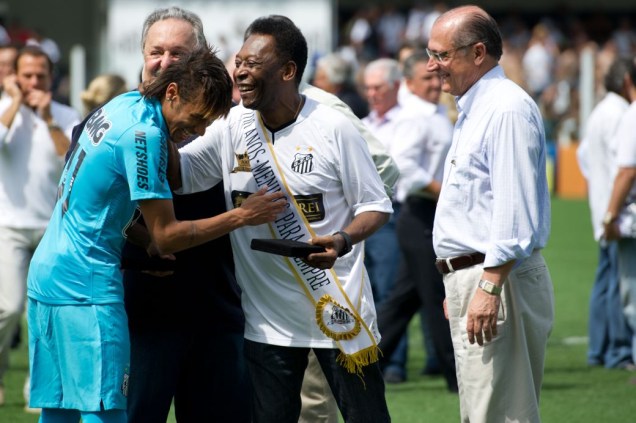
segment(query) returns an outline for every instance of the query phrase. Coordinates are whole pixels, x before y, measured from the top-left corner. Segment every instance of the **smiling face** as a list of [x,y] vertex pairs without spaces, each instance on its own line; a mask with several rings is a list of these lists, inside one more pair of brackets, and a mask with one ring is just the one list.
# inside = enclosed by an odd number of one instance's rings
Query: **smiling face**
[[142,81],[149,81],[157,76],[160,72],[171,64],[193,51],[196,45],[196,40],[192,25],[186,20],[170,18],[158,21],[149,28],[143,50],[144,62],[144,67],[142,73]]
[[[441,60],[437,60],[432,57],[428,60],[427,70],[438,74],[441,80],[441,90],[456,96],[461,96],[483,75],[484,69],[481,65],[484,59],[484,43],[477,42],[457,48],[453,42],[461,17],[451,17],[447,19],[438,19],[432,28],[427,48],[434,53],[449,52]],[[476,51],[479,46],[481,51]]]
[[216,116],[212,116],[209,110],[205,108],[203,100],[200,95],[196,100],[190,101],[184,101],[179,94],[177,83],[171,83],[166,90],[166,95],[162,102],[162,112],[172,141],[178,143],[184,142],[196,135],[203,136],[206,129],[213,121]]
[[406,83],[409,91],[421,98],[431,103],[435,104],[439,103],[441,92],[441,80],[437,73],[427,71],[427,62],[422,61],[416,63],[413,67],[412,74],[412,78],[407,78]]
[[234,80],[237,86],[244,106],[248,108],[263,111],[273,107],[277,97],[277,89],[282,82],[283,65],[278,58],[275,48],[275,39],[270,35],[254,34],[247,38],[235,58]]

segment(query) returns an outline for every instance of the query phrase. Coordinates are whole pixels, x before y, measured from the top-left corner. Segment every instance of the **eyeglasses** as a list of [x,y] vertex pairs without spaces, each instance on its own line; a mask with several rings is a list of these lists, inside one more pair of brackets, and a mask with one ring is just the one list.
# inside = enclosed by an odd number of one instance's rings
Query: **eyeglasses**
[[433,51],[428,48],[424,48],[429,57],[433,59],[436,62],[441,63],[449,59],[451,53],[476,44],[481,41],[478,41],[441,52],[437,52]]

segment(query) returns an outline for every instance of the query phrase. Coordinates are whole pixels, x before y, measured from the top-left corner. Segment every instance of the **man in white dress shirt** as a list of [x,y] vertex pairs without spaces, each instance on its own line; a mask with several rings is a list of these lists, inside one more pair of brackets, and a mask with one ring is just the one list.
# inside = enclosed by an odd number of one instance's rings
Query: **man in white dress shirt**
[[506,77],[498,63],[502,53],[502,39],[496,21],[478,6],[464,6],[452,9],[440,16],[433,26],[428,46],[429,70],[437,72],[442,80],[442,90],[455,95],[459,114],[445,168],[443,181],[435,218],[433,238],[438,268],[444,275],[447,309],[454,346],[459,387],[461,421],[488,422],[503,421],[540,422],[539,400],[547,341],[553,324],[554,300],[551,278],[540,251],[548,240],[550,228],[550,201],[547,187],[545,134],[539,109],[530,96]]
[[591,212],[594,239],[599,243],[599,258],[594,283],[590,297],[590,306],[588,330],[589,337],[587,361],[589,365],[628,369],[632,364],[632,332],[628,325],[622,309],[619,285],[618,268],[618,249],[617,242],[603,239],[603,218],[608,205],[616,172],[616,143],[615,135],[621,118],[629,106],[629,88],[626,77],[634,67],[633,60],[620,58],[614,61],[604,78],[607,94],[596,106],[587,120],[584,135],[577,151],[577,156],[580,167],[587,181],[589,205]]
[[399,348],[401,335],[405,333],[414,314],[422,309],[422,325],[428,325],[425,332],[427,357],[431,349],[438,371],[445,377],[449,391],[457,392],[457,381],[452,342],[448,323],[443,312],[444,287],[441,276],[434,265],[435,259],[432,242],[432,227],[443,174],[443,165],[452,137],[452,124],[444,112],[438,112],[441,89],[440,79],[437,74],[426,70],[428,56],[422,52],[416,52],[404,61],[404,73],[407,86],[411,93],[404,96],[405,101],[402,105],[402,118],[394,131],[394,145],[391,152],[401,172],[396,197],[401,205],[401,211],[396,223],[396,233],[402,255],[393,288],[378,308],[378,322],[383,335],[380,347],[386,357],[391,357]]
[[[627,110],[622,116],[615,134],[616,162],[618,168],[606,213],[603,218],[604,233],[603,237],[609,241],[618,240],[618,257],[619,281],[624,313],[633,332],[636,332],[636,262],[634,258],[636,254],[636,111],[636,67],[632,66],[626,81],[628,95],[631,102]],[[636,335],[632,337],[632,359],[636,358]]]
[[0,99],[0,350],[0,399],[3,391],[2,380],[8,366],[8,356],[11,340],[22,315],[26,298],[26,277],[30,259],[44,232],[56,201],[57,187],[64,163],[63,157],[70,143],[72,127],[80,121],[79,112],[52,100],[51,88],[53,71],[53,65],[49,57],[39,47],[29,46],[20,50],[17,55],[15,74],[4,77],[3,93]]
[[[394,151],[400,143],[406,141],[405,137],[412,139],[419,139],[417,127],[403,118],[403,110],[398,101],[401,73],[397,60],[382,58],[371,62],[366,66],[363,77],[365,90],[370,112],[362,121],[370,132],[378,139],[395,160]],[[393,194],[393,213],[388,222],[365,241],[365,263],[373,289],[374,303],[378,306],[387,298],[393,287],[401,256],[396,230],[396,223],[401,206]],[[392,354],[385,355],[383,361],[383,369],[385,380],[389,383],[400,383],[406,380],[407,342],[406,337],[402,337],[399,345]],[[400,165],[396,162],[401,173]]]

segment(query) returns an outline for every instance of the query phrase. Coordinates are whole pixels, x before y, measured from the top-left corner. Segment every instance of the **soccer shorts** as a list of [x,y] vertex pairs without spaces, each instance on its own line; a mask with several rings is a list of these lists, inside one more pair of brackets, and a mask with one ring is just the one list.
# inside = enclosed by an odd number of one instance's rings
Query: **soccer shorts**
[[29,351],[31,380],[30,407],[73,409],[84,411],[95,411],[126,408],[130,355],[130,344],[125,310],[123,304],[90,305],[50,305],[28,298],[27,315],[29,334]]

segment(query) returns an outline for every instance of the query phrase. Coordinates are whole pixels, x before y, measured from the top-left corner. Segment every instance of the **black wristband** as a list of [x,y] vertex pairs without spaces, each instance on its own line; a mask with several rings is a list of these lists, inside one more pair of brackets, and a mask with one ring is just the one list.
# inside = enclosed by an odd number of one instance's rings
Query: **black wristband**
[[341,257],[349,253],[352,249],[353,244],[350,235],[343,231],[337,231],[331,236],[340,235],[344,239],[345,243],[345,245],[343,249],[339,252],[338,257]]

